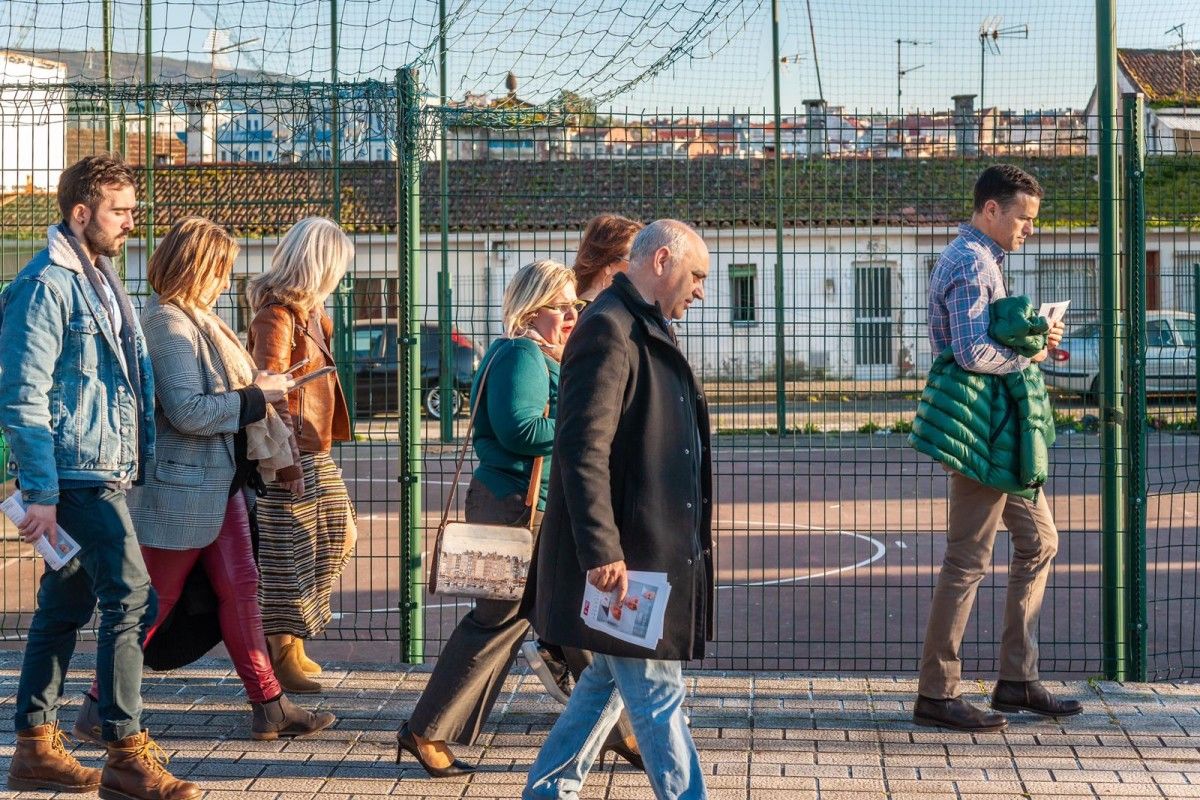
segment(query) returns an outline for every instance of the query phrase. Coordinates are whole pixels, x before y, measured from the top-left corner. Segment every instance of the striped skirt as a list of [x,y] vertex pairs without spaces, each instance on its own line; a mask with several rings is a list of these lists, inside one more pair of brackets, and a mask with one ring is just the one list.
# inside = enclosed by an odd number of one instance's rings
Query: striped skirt
[[350,558],[356,539],[356,516],[339,469],[328,453],[301,453],[305,487],[303,496],[298,500],[277,484],[268,484],[267,495],[257,501],[257,518],[259,533],[259,596],[264,632],[268,634],[287,634],[307,638],[320,634],[332,619],[330,600],[333,586]]

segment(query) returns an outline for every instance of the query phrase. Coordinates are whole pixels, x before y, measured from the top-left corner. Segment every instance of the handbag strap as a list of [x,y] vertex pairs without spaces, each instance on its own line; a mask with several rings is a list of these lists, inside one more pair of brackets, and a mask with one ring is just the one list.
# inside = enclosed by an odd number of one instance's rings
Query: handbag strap
[[[476,393],[476,402],[472,404],[471,412],[461,448],[457,459],[455,473],[442,515],[435,544],[435,553],[440,546],[441,537],[446,525],[456,494],[467,452],[471,442],[470,437],[485,388],[486,380],[496,357],[494,354],[489,360],[480,379]],[[532,530],[536,509],[536,500],[540,485],[544,456],[536,456],[533,462],[531,473],[531,479],[526,495],[526,506],[531,508],[530,526]],[[548,403],[542,415],[547,418],[549,411],[549,404]],[[549,379],[549,369],[546,375]]]

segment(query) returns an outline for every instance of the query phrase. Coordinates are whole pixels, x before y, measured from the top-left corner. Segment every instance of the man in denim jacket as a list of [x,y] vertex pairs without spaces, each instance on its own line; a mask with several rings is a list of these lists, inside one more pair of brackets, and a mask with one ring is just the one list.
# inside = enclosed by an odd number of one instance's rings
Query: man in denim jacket
[[[119,157],[90,156],[70,167],[61,175],[57,197],[64,221],[48,229],[48,247],[37,254],[0,296],[0,423],[7,438],[27,513],[19,528],[23,540],[31,543],[44,536],[55,545],[58,524],[80,544],[80,554],[59,571],[44,571],[28,638],[16,700],[17,743],[7,779],[10,789],[81,792],[99,788],[102,797],[159,800],[181,800],[200,796],[197,785],[176,780],[159,763],[157,747],[141,727],[142,640],[156,616],[157,604],[126,507],[125,491],[137,478],[154,445],[153,380],[140,325],[111,262],[134,227],[135,175]],[[96,666],[100,689],[99,710],[108,759],[103,771],[83,767],[64,749],[56,715],[78,630],[90,622],[98,602],[100,611]]]

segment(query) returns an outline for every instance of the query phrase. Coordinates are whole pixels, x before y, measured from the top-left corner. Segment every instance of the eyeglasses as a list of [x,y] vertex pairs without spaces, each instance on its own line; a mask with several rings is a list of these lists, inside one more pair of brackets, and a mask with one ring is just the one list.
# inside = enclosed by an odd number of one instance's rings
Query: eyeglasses
[[586,306],[588,302],[581,300],[576,300],[571,302],[556,304],[549,304],[541,307],[545,309],[555,311],[564,315],[573,310],[577,313],[583,310]]

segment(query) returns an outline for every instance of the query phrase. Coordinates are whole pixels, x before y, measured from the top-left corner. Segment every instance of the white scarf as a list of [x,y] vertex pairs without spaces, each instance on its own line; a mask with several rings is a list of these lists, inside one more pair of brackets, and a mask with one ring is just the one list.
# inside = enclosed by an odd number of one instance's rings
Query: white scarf
[[[222,319],[210,311],[179,305],[218,353],[224,366],[229,387],[234,390],[246,387],[253,382],[256,366],[236,335]],[[278,471],[293,465],[294,461],[290,440],[291,433],[272,406],[268,403],[266,418],[246,425],[248,458],[257,462],[258,470],[265,483],[274,482]]]

